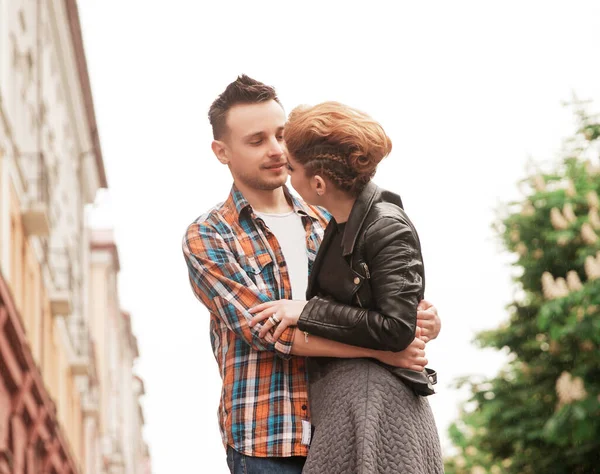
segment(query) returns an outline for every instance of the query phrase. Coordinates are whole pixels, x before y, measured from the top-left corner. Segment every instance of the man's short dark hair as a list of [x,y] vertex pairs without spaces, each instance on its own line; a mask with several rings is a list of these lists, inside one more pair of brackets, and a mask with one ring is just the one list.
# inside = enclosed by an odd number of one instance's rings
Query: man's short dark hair
[[263,83],[255,80],[246,75],[241,75],[234,81],[228,85],[224,92],[220,94],[210,107],[208,116],[213,130],[213,136],[215,140],[219,140],[224,134],[227,128],[226,124],[227,112],[234,106],[240,104],[248,104],[259,103],[273,100],[281,104],[274,88]]

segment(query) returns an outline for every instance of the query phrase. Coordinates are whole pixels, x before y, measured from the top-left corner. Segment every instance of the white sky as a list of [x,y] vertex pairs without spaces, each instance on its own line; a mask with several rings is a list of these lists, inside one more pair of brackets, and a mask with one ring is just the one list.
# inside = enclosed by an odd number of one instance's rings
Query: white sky
[[421,237],[427,272],[427,297],[438,306],[444,325],[441,337],[428,348],[429,363],[439,371],[439,393],[430,399],[445,447],[447,426],[458,414],[458,401],[466,396],[449,387],[460,374],[494,374],[503,359],[499,354],[475,349],[470,342],[476,330],[497,326],[506,316],[505,307],[512,295],[507,255],[502,255],[490,227],[498,204],[518,196],[516,182],[525,175],[526,159],[547,160],[556,158],[563,138],[575,130],[571,111],[560,104],[576,92],[579,97],[595,99],[595,110],[600,110],[600,3],[595,1],[413,2],[303,2],[79,0],[79,5],[110,192],[100,219],[115,225],[122,266],[120,281],[122,305],[131,312],[142,355],[136,368],[145,381],[146,437],[150,445],[155,473],[226,473],[225,452],[221,445],[216,419],[220,380],[209,342],[208,313],[192,295],[179,243],[186,227],[196,216],[226,198],[231,182],[227,168],[219,164],[210,151],[210,130],[206,114],[211,101],[241,72],[276,87],[287,111],[298,104],[337,100],[362,109],[381,122],[394,142],[394,153],[382,163],[375,182],[401,194]]

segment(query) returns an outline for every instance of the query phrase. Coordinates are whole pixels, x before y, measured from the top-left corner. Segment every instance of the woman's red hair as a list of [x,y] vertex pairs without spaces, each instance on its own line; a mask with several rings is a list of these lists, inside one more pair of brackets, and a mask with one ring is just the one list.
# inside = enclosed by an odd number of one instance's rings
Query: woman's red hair
[[392,142],[379,123],[363,112],[337,102],[325,102],[312,107],[302,106],[295,108],[290,114],[284,130],[284,137],[288,151],[295,160],[304,166],[308,176],[322,174],[342,190],[357,196],[373,176],[379,162],[392,151]]

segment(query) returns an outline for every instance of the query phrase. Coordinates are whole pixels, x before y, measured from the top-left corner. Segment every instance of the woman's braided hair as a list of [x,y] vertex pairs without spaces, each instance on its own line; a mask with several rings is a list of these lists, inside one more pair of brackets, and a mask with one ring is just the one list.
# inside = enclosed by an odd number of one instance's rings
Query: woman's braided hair
[[304,166],[307,176],[319,175],[326,178],[339,189],[357,197],[374,175],[379,162],[391,152],[392,144],[382,127],[367,114],[337,102],[326,102],[312,107],[300,106],[292,111],[285,126],[284,137],[289,154],[298,162]]

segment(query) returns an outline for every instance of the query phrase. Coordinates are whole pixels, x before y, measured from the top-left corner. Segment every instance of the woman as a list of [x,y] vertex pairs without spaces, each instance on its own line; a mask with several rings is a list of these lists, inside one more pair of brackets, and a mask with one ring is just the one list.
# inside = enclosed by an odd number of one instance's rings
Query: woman
[[[332,215],[311,273],[306,303],[282,300],[261,305],[253,309],[255,322],[266,320],[262,332],[266,333],[276,323],[275,338],[289,325],[297,325],[308,337],[312,334],[358,346],[390,351],[401,351],[407,348],[418,334],[416,317],[418,304],[423,298],[425,280],[419,240],[415,229],[403,210],[399,196],[378,188],[371,180],[378,164],[391,150],[391,142],[380,125],[364,113],[338,103],[330,102],[307,108],[293,110],[284,131],[292,185],[307,203],[325,207]],[[337,359],[311,358],[309,364],[311,419],[315,431],[303,473],[373,473],[396,472],[422,474],[444,473],[438,435],[428,402],[423,396],[434,392],[425,372],[391,368],[370,359]]]

